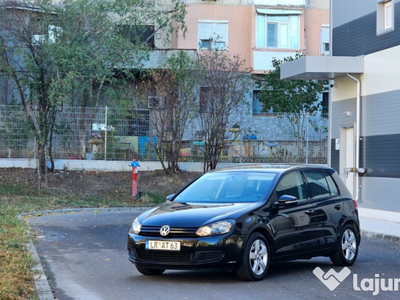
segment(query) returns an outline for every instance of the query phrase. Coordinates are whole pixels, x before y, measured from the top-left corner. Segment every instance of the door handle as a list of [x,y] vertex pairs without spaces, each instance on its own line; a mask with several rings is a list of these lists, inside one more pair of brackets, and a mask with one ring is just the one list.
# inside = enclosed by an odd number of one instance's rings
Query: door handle
[[311,210],[307,210],[304,212],[308,215],[311,215],[315,213],[315,211],[310,209]]
[[341,205],[339,204],[337,205],[336,205],[333,207],[337,210],[340,210],[341,209]]

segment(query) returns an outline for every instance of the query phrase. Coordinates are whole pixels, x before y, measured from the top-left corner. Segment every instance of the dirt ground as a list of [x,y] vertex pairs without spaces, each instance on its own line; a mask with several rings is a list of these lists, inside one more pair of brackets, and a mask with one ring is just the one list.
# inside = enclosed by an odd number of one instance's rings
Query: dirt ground
[[[101,197],[130,196],[132,195],[132,172],[106,172],[84,171],[57,171],[54,173],[48,173],[45,180],[48,189],[53,190],[66,196],[68,195],[82,197]],[[154,171],[139,171],[138,176],[138,191],[155,193],[165,196],[173,193],[192,179],[201,174],[182,171],[176,174],[167,175],[164,171],[160,170]],[[5,183],[15,184],[16,183],[25,183],[29,185],[38,185],[38,176],[37,171],[32,169],[12,168],[0,168],[0,184]]]

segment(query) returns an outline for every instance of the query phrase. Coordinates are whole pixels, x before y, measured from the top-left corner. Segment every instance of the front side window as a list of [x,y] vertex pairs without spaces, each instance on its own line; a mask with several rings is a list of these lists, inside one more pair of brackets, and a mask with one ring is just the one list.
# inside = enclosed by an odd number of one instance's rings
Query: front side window
[[257,14],[256,37],[256,48],[271,48],[294,49],[299,49],[300,45],[299,44],[300,34],[299,15],[275,15]]
[[277,200],[278,199],[284,195],[294,196],[295,197],[299,200],[307,200],[308,196],[306,187],[302,177],[300,173],[296,171],[297,172],[291,172],[287,174],[285,174],[279,182],[277,186],[275,191]]

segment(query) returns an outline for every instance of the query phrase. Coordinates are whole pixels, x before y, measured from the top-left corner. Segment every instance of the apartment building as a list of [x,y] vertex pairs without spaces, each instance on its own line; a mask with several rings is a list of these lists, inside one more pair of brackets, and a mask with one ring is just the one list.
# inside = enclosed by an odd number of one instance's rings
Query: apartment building
[[207,49],[210,45],[215,48],[227,50],[235,54],[239,54],[246,62],[247,69],[253,74],[261,74],[267,72],[271,69],[271,62],[273,57],[280,58],[290,56],[299,51],[307,55],[323,55],[329,52],[329,0],[285,0],[226,0],[204,1],[187,0],[187,15],[185,20],[188,30],[186,38],[179,36],[174,42],[173,47],[177,49],[196,49],[200,50]]
[[398,153],[400,142],[400,120],[398,116],[400,109],[399,95],[400,89],[398,84],[400,47],[400,30],[398,26],[400,18],[400,0],[356,0],[352,1],[336,0],[331,2],[332,57],[309,57],[295,61],[282,68],[282,78],[327,78],[331,79],[330,90],[331,100],[330,163],[341,175],[353,192],[353,196],[365,206],[396,211],[400,211],[400,202],[397,196],[400,191],[400,159]]
[[[144,68],[157,68],[174,52],[178,50],[185,50],[196,58],[196,52],[207,51],[210,47],[228,51],[234,55],[238,55],[245,60],[245,69],[252,78],[260,78],[272,69],[272,58],[282,59],[300,52],[308,56],[321,56],[329,54],[329,0],[185,0],[187,12],[185,20],[187,31],[185,37],[181,34],[174,36],[169,43],[165,43],[163,36],[164,32],[149,22],[147,29],[143,34],[143,38],[151,47],[150,59],[144,63]],[[257,97],[258,90],[255,85],[252,90],[247,96],[248,107],[244,108],[240,120],[233,120],[260,142],[271,141],[270,145],[275,145],[277,141],[291,141],[295,140],[294,134],[289,125],[274,115],[262,111],[262,106]],[[10,103],[11,91],[6,80],[1,82],[4,105]],[[310,129],[310,140],[320,140],[326,137],[314,129]],[[156,0],[145,0],[159,7],[168,5],[168,1]],[[264,153],[254,153],[268,156],[272,147],[263,145]],[[321,122],[319,128],[326,127],[327,119],[322,118],[316,123]],[[197,129],[193,129],[185,138],[192,140]],[[143,109],[143,114],[148,116],[152,106]],[[322,96],[326,104],[328,99],[328,92]]]
[[[294,56],[298,51],[308,56],[329,55],[329,0],[203,0],[186,0],[187,14],[185,21],[188,29],[185,39],[181,34],[173,40],[172,49],[195,49],[199,51],[205,51],[210,48],[224,49],[235,55],[239,55],[245,62],[245,68],[253,78],[260,78],[272,69],[272,58],[282,59],[289,56]],[[260,140],[293,140],[293,133],[287,125],[282,125],[282,121],[271,115],[262,111],[262,106],[257,97],[258,90],[255,86],[253,90],[248,96],[248,102],[251,108],[242,115],[241,123],[250,131],[255,133]],[[327,106],[328,100],[328,92],[322,96]],[[321,135],[314,132],[316,137],[321,138]],[[325,118],[321,123],[327,122]],[[322,123],[320,128],[326,126]]]

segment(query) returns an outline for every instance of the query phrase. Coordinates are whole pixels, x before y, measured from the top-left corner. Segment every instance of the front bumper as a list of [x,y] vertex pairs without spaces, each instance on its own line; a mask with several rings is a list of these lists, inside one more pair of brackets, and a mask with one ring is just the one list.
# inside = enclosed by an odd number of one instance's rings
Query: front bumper
[[[209,237],[195,238],[174,238],[170,239],[166,238],[142,236],[128,233],[128,257],[131,262],[137,265],[145,266],[151,268],[178,269],[210,268],[217,267],[233,267],[241,262],[242,253],[241,249],[243,242],[243,238],[234,234]],[[181,244],[181,251],[176,251],[150,250],[146,249],[146,240],[158,240],[179,241]]]

